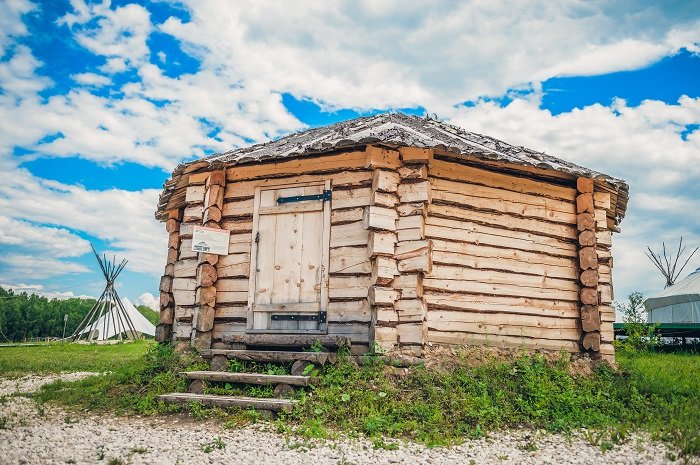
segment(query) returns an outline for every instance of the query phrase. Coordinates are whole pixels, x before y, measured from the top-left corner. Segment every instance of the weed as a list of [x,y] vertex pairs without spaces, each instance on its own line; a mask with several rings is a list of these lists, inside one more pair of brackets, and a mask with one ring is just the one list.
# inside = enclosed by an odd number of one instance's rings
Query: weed
[[97,460],[103,460],[105,457],[104,445],[102,445],[98,448],[97,455]]
[[224,449],[226,445],[224,441],[220,437],[216,437],[213,441],[206,443],[200,444],[200,449],[205,453],[210,453],[216,450],[220,450]]
[[148,450],[148,448],[139,446],[140,447],[135,447],[130,450],[131,454],[145,454]]
[[272,397],[274,392],[274,388],[270,385],[263,385],[259,386],[251,386],[249,389],[249,395],[252,397],[268,398]]
[[126,464],[122,459],[118,458],[112,458],[108,461],[107,465],[126,465]]
[[64,417],[64,423],[68,424],[72,424],[77,422],[78,421],[69,416],[65,416],[67,417]]
[[0,430],[4,430],[8,428],[7,427],[8,419],[5,417],[0,417]]
[[386,442],[383,438],[379,437],[381,438],[377,438],[372,441],[373,447],[375,449],[394,450],[398,450],[399,446],[397,443],[393,442]]
[[531,439],[528,439],[526,443],[520,446],[521,450],[529,452],[533,452],[538,450],[538,447],[535,441]]
[[310,346],[304,350],[308,352],[326,352],[327,350],[317,338]]

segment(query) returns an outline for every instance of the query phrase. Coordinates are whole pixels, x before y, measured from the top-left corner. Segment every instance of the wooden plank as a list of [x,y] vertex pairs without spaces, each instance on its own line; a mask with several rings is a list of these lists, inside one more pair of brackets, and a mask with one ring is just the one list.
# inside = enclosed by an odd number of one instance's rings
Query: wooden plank
[[243,233],[241,234],[231,234],[229,238],[229,254],[242,253],[251,253],[251,233]]
[[239,373],[220,371],[192,371],[188,372],[180,372],[178,376],[191,380],[205,380],[209,381],[261,385],[266,385],[285,384],[297,386],[307,386],[318,383],[318,379],[310,376],[276,375],[253,373]]
[[249,275],[250,267],[250,259],[251,255],[248,253],[238,253],[234,254],[230,254],[225,256],[220,256],[216,266],[218,278],[242,277],[246,277]]
[[362,221],[357,222],[338,225],[331,226],[330,247],[333,248],[347,246],[354,246],[365,245],[368,243],[369,231],[365,229]]
[[338,209],[332,210],[331,217],[331,224],[334,225],[338,224],[354,222],[358,221],[362,221],[364,212],[364,207],[353,207],[355,208],[342,209]]
[[371,277],[369,276],[354,276],[350,277],[336,276],[330,276],[329,281],[329,294],[331,299],[358,299],[366,298],[368,294],[368,289],[371,285],[370,281]]
[[[324,226],[323,217],[323,211],[315,211],[313,212],[306,212],[301,216],[302,226],[302,238],[300,260],[299,283],[299,302],[320,302],[322,259],[322,248],[323,250],[322,238]],[[308,186],[305,190],[304,195],[314,195],[314,189]],[[318,326],[316,322],[312,322],[316,330]],[[320,205],[324,206],[325,202]]]
[[371,199],[370,204],[376,206],[390,208],[394,209],[399,202],[398,197],[394,194],[381,192],[377,191],[373,191],[371,195]]
[[479,168],[472,167],[440,160],[433,160],[430,164],[428,173],[432,176],[459,181],[467,180],[472,183],[498,188],[520,193],[537,195],[574,202],[576,195],[576,189],[526,178]]
[[460,220],[465,220],[481,224],[526,232],[530,232],[568,239],[575,239],[578,233],[575,226],[551,222],[540,219],[536,219],[514,216],[502,213],[486,212],[476,210],[461,206],[448,205],[437,203],[433,203],[427,207],[429,215],[439,217]]
[[335,322],[370,322],[372,314],[370,305],[366,299],[361,300],[334,302],[328,303],[328,318],[329,324]]
[[578,291],[573,291],[525,286],[516,286],[512,284],[494,283],[488,283],[448,279],[424,278],[423,283],[425,290],[430,289],[439,292],[457,292],[487,294],[492,295],[546,299],[576,301],[576,303],[579,299]]
[[392,287],[400,291],[400,296],[402,299],[419,298],[423,297],[423,292],[422,273],[404,273],[394,278],[392,283]]
[[371,281],[373,285],[386,285],[390,283],[399,272],[397,267],[397,263],[395,259],[384,256],[378,256],[374,258],[372,268]]
[[428,179],[428,169],[426,164],[419,164],[417,165],[413,165],[403,166],[398,169],[398,172],[401,179]]
[[252,219],[236,220],[226,219],[221,220],[221,228],[228,230],[232,233],[238,234],[247,232],[250,233],[253,224]]
[[422,164],[426,164],[430,163],[433,159],[433,148],[428,148],[412,147],[400,147],[399,151],[401,158],[405,163],[410,164],[415,163]]
[[602,230],[595,233],[596,238],[596,242],[598,246],[611,247],[612,245],[612,231],[608,230]]
[[291,412],[294,404],[292,400],[284,399],[272,399],[235,396],[210,395],[187,393],[173,393],[173,394],[158,395],[158,399],[166,403],[171,403],[182,404],[193,403],[224,408],[234,406],[244,408],[251,408],[260,410],[281,411]]
[[344,337],[315,334],[244,334],[242,335],[232,335],[223,339],[223,343],[234,344],[244,344],[248,346],[278,347],[293,348],[308,348],[316,343],[320,343],[323,346],[330,349],[336,349],[342,347],[350,347],[351,343],[350,339]]
[[[247,317],[247,305],[234,305],[217,302],[215,310],[215,328],[218,321],[229,319],[245,320]],[[246,293],[246,298],[242,301],[246,303],[247,297],[247,291]]]
[[367,158],[366,153],[358,151],[333,155],[329,155],[317,157],[299,157],[289,160],[278,162],[264,163],[266,164],[257,163],[250,165],[243,165],[235,166],[226,170],[228,182],[249,179],[284,175],[310,173],[319,173],[329,171],[339,171],[345,169],[362,168],[366,167]]
[[[538,337],[549,338],[556,337],[557,330],[567,330],[566,335],[572,336],[575,341],[580,337],[580,325],[579,318],[564,318],[536,315],[528,315],[509,313],[484,313],[465,311],[455,311],[431,310],[427,315],[428,326],[432,329],[455,331],[480,332],[487,332],[491,334],[504,334],[499,327],[508,327],[511,332],[525,327],[549,330],[553,331],[544,336],[538,335],[529,337]],[[485,325],[482,327],[477,327],[473,325]],[[525,334],[536,334],[534,333],[522,333]]]
[[389,287],[373,286],[369,288],[368,296],[368,300],[371,305],[392,305],[397,300],[399,296],[397,291]]
[[369,342],[370,334],[370,325],[361,323],[337,323],[328,325],[328,335],[342,336],[350,338],[352,340],[353,346],[357,344],[366,344]]
[[523,336],[510,336],[475,333],[430,330],[429,328],[427,341],[438,344],[459,345],[500,346],[517,348],[540,349],[551,350],[556,351],[561,350],[576,353],[580,351],[579,342],[572,340],[556,340],[531,338]]
[[427,305],[422,299],[401,299],[395,302],[394,307],[398,315],[398,322],[422,322],[425,318],[427,314]]
[[370,145],[366,147],[366,160],[365,167],[397,169],[401,164],[398,151]]
[[426,221],[426,237],[451,240],[458,238],[460,242],[464,242],[530,251],[534,251],[556,255],[571,257],[578,257],[577,244],[545,236],[485,226],[465,221],[450,220],[442,218],[428,217]]
[[405,323],[403,324],[398,324],[396,327],[398,340],[400,344],[405,345],[405,344],[412,345],[421,345],[425,342],[426,332],[426,327],[421,323]]
[[336,359],[336,354],[327,352],[308,352],[286,351],[250,350],[207,349],[209,350],[203,350],[199,353],[206,359],[210,358],[216,355],[223,355],[230,359],[234,359],[246,361],[265,362],[281,362],[308,361],[317,364],[322,365],[326,363],[335,363]]
[[606,210],[610,210],[611,206],[611,197],[610,193],[604,192],[594,192],[593,194],[594,200],[594,204],[596,208],[601,208]]
[[424,227],[420,228],[414,228],[398,230],[397,232],[398,242],[415,241],[419,241],[425,239],[426,235],[425,234],[425,228]]
[[253,211],[253,204],[254,200],[252,197],[247,199],[241,199],[230,202],[226,202],[223,204],[222,215],[224,217],[247,216],[252,215]]
[[177,289],[172,291],[174,301],[176,306],[186,306],[195,304],[195,291],[193,290],[181,289],[183,290]]
[[173,291],[178,290],[194,291],[197,286],[197,280],[194,278],[174,278],[172,281],[172,287]]
[[367,274],[373,272],[367,247],[346,247],[334,248],[330,250],[330,273],[361,274]]
[[356,207],[362,207],[370,205],[372,196],[372,189],[369,187],[343,190],[333,190],[331,203],[333,209],[340,209]]

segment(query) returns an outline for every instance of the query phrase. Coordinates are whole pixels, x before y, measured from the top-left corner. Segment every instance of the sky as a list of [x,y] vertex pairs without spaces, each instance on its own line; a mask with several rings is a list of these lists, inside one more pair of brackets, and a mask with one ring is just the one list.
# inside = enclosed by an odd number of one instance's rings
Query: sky
[[[294,131],[386,111],[436,115],[444,121],[518,145],[524,145],[628,181],[631,193],[627,215],[613,240],[615,296],[620,301],[633,290],[651,295],[663,288],[664,280],[644,255],[645,247],[677,242],[681,235],[689,246],[700,246],[700,1],[580,0],[504,2],[477,0],[416,2],[401,0],[296,2],[191,0],[140,2],[109,2],[0,0],[0,286],[56,297],[100,295],[104,284],[90,247],[129,262],[119,281],[118,292],[136,302],[156,307],[157,285],[165,263],[167,233],[153,217],[160,189],[175,165],[207,155],[277,138]],[[683,276],[700,266],[700,253],[692,259]]]

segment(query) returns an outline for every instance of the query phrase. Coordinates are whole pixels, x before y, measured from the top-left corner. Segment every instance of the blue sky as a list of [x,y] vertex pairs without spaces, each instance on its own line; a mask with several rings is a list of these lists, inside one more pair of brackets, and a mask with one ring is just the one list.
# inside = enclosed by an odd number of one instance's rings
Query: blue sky
[[[700,245],[700,215],[692,214],[700,203],[700,9],[676,2],[520,2],[517,6],[433,1],[429,7],[394,1],[274,4],[266,2],[166,1],[134,3],[126,1],[97,3],[11,0],[0,7],[0,284],[52,295],[97,295],[103,286],[88,242],[100,250],[131,260],[121,280],[121,292],[132,300],[152,304],[164,263],[166,233],[152,217],[161,185],[178,163],[221,151],[282,136],[290,132],[389,110],[423,115],[427,112],[471,130],[544,151],[629,181],[632,195],[628,215],[614,241],[616,298],[637,290],[652,294],[664,283],[642,253],[646,246],[677,240],[681,234],[691,245]],[[690,263],[688,272],[700,266],[699,256]]]

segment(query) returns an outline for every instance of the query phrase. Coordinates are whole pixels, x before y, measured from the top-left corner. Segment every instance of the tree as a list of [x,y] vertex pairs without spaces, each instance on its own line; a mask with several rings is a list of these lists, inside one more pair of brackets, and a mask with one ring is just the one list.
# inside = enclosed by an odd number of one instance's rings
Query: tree
[[615,302],[616,311],[622,316],[625,332],[627,339],[617,345],[622,349],[633,352],[653,350],[653,347],[659,344],[660,340],[656,333],[657,324],[646,324],[646,312],[643,303],[645,299],[642,293],[638,292],[633,292],[628,297],[627,302],[623,303]]

